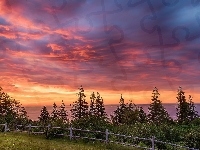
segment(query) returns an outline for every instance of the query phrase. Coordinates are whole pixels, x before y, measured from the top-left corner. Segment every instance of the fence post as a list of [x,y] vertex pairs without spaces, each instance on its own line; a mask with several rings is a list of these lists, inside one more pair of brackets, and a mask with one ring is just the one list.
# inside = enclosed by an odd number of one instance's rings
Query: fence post
[[7,121],[4,126],[5,126],[4,132],[7,132]]
[[72,140],[73,136],[72,129],[71,125],[70,127],[70,140]]
[[108,135],[109,133],[107,128],[105,134],[106,132],[106,143],[108,143]]
[[29,124],[28,128],[29,126],[28,131],[29,135],[30,135],[31,129],[31,124]]
[[155,150],[155,137],[153,135],[151,140],[152,142],[152,150]]
[[16,123],[15,127],[15,131],[18,131],[18,127]]
[[48,140],[49,137],[49,130],[51,126],[49,123],[45,132],[45,135]]

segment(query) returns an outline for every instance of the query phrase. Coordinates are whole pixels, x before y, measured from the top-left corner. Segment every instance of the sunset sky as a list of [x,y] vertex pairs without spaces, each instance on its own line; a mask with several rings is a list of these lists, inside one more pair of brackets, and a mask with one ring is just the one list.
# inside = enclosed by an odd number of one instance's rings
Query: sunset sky
[[47,0],[43,1],[39,0],[0,0],[0,86],[11,96],[18,100],[24,105],[48,105],[54,102],[61,103],[61,99],[68,105],[77,99],[76,93],[82,84],[86,94],[86,100],[89,101],[90,93],[99,91],[106,104],[117,104],[122,93],[126,101],[131,100],[135,103],[150,103],[151,99],[151,92],[155,86],[159,89],[163,103],[175,103],[177,90],[180,85],[186,93],[187,99],[189,94],[193,96],[193,101],[200,104],[200,2],[193,0],[184,1],[172,0],[152,1],[154,0],[97,0]]

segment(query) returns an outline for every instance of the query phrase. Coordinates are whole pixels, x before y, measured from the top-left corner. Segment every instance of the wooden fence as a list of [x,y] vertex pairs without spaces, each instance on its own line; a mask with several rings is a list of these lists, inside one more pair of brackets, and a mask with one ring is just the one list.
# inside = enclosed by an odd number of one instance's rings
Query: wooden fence
[[[55,135],[69,137],[71,141],[72,140],[78,138],[83,139],[94,140],[103,142],[108,143],[112,143],[119,144],[125,146],[130,146],[148,150],[155,150],[156,148],[156,144],[162,144],[170,146],[177,149],[178,148],[180,148],[188,150],[198,150],[200,149],[191,148],[184,146],[167,142],[165,142],[158,140],[153,136],[150,138],[145,138],[137,137],[126,135],[118,134],[110,132],[109,132],[107,128],[105,131],[97,131],[78,129],[70,127],[69,128],[65,128],[65,130],[69,131],[69,134],[64,133],[60,134],[57,134]],[[28,132],[30,134],[48,134],[48,131],[51,129],[64,129],[60,127],[51,127],[50,125],[43,127],[45,126],[34,126],[30,124],[28,126],[24,126],[27,129],[23,131],[25,132]],[[128,142],[124,142],[124,139],[129,139],[143,141],[148,141],[149,144],[150,142],[150,147],[144,147],[137,144],[135,144]],[[89,136],[85,136],[77,135],[74,133],[77,132],[78,130],[78,133],[82,132],[87,133],[100,134],[104,135],[104,138],[98,138]],[[4,132],[10,131],[8,127],[7,123],[3,124],[0,124],[0,126],[4,126]],[[21,131],[23,130],[18,129],[24,125],[16,125],[16,130],[14,131]],[[32,128],[36,128],[41,131],[32,131]],[[120,139],[121,137],[121,141],[117,141],[113,139]],[[112,135],[112,139],[111,137]]]

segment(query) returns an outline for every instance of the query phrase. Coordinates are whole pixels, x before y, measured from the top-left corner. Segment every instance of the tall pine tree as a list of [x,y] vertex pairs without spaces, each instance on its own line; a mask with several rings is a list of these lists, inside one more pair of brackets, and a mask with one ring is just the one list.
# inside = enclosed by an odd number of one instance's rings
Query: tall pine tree
[[58,111],[56,103],[54,101],[53,105],[53,109],[51,115],[51,119],[53,120],[57,120],[59,117],[59,111]]
[[186,99],[184,94],[186,93],[181,89],[183,88],[179,87],[178,90],[177,97],[176,97],[178,101],[177,116],[177,121],[180,123],[188,123],[190,119],[189,120],[189,115],[190,111],[189,104]]
[[105,111],[104,103],[103,99],[97,91],[96,103],[95,108],[96,106],[96,113],[95,113],[97,117],[104,119],[107,119],[107,115]]
[[67,119],[68,116],[66,108],[65,110],[65,105],[63,101],[62,99],[62,101],[59,112],[59,116],[62,121],[66,123],[67,121],[68,123],[68,117]]
[[46,107],[47,106],[43,106],[42,110],[41,108],[41,113],[39,117],[38,117],[41,124],[42,122],[42,125],[46,125],[44,126],[48,125],[48,124],[50,120],[50,116],[48,111]]
[[79,89],[79,93],[77,94],[78,98],[78,101],[77,99],[74,103],[73,101],[71,112],[71,114],[73,119],[80,119],[87,116],[88,114],[88,104],[85,99],[86,95],[85,97],[83,86],[82,88],[82,84],[81,87]]
[[96,97],[94,92],[93,92],[90,97],[90,102],[89,115],[91,116],[95,116],[96,110],[96,105],[95,107],[96,101]]
[[198,112],[197,113],[196,108],[193,101],[192,102],[192,97],[193,96],[189,95],[189,120],[192,121],[199,117]]
[[124,124],[126,120],[125,119],[125,114],[127,107],[125,103],[124,102],[124,98],[122,97],[122,93],[121,96],[120,100],[119,105],[115,111],[114,110],[114,115],[111,115],[111,119],[114,125],[115,124]]
[[152,97],[151,101],[152,101],[149,107],[148,108],[149,112],[148,117],[149,122],[152,122],[156,124],[166,123],[171,122],[172,119],[170,117],[168,113],[162,104],[161,100],[159,100],[159,95],[160,95],[157,88],[155,87],[152,94],[153,94]]

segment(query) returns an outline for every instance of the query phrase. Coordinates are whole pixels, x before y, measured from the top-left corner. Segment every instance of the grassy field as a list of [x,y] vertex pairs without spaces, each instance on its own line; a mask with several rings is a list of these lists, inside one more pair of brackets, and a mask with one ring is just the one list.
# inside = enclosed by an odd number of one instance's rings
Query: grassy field
[[80,141],[71,141],[67,139],[53,139],[49,140],[45,139],[45,137],[41,135],[29,135],[26,133],[0,133],[0,150],[132,150],[130,149],[135,150],[137,149],[125,147],[117,145],[106,144],[95,142],[84,143]]

